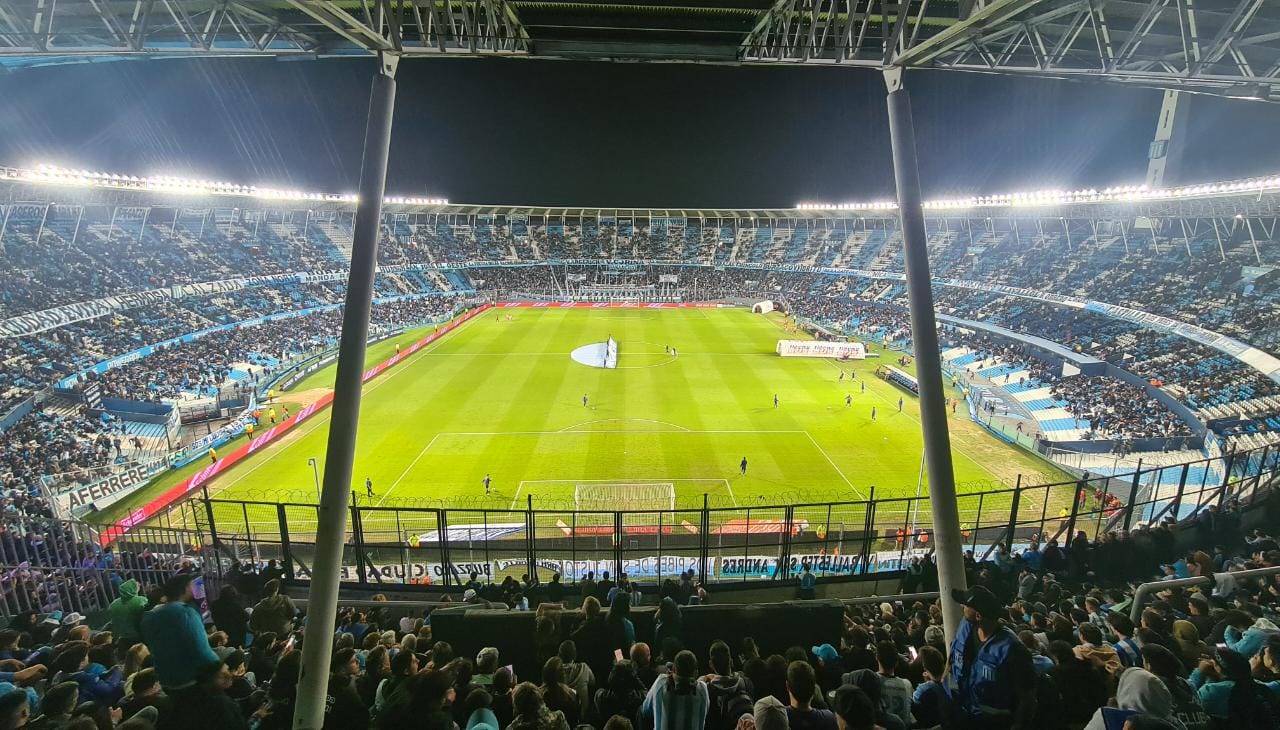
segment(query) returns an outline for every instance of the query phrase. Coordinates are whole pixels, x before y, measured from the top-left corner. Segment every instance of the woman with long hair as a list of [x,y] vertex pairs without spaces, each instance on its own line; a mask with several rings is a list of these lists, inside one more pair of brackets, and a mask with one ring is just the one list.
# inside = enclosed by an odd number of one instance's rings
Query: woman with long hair
[[366,708],[372,708],[376,698],[377,690],[383,680],[391,676],[391,659],[385,646],[379,645],[369,650],[365,658],[365,672],[356,678],[356,689],[362,701]]
[[617,714],[634,721],[637,711],[645,699],[645,691],[636,674],[634,665],[629,659],[615,663],[605,685],[596,691],[594,700],[595,716],[593,725],[600,727],[612,717]]
[[631,646],[635,640],[635,632],[634,625],[630,618],[630,594],[619,591],[615,596],[611,604],[606,618],[611,644],[610,650],[620,650],[623,656],[629,656]]
[[[675,639],[683,646],[682,614],[680,608],[673,598],[668,596],[663,598],[659,604],[657,617],[654,630],[654,646],[662,652],[667,645],[667,639]],[[671,656],[664,655],[663,659],[670,660]]]
[[124,662],[122,666],[122,674],[127,680],[132,678],[134,674],[149,665],[150,652],[147,646],[142,643],[138,643],[129,648],[126,653]]
[[542,670],[542,684],[539,688],[545,704],[549,710],[562,712],[566,721],[571,727],[575,727],[578,723],[580,712],[579,701],[576,692],[562,681],[564,672],[562,660],[558,656],[547,659]]

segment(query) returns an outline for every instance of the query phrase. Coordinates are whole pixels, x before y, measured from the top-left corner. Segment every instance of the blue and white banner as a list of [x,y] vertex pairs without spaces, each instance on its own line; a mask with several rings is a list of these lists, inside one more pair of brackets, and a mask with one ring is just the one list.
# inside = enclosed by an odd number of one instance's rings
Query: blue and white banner
[[121,499],[147,483],[153,477],[169,468],[168,460],[163,457],[132,466],[86,485],[78,485],[51,495],[60,513],[77,515],[91,508],[100,510]]
[[244,327],[249,327],[262,324],[266,322],[297,317],[340,308],[342,304],[329,304],[298,310],[277,313],[239,322],[215,326],[162,341],[101,362],[58,381],[57,387],[66,389],[73,388],[82,376],[91,373],[100,374],[148,356],[156,352],[175,345],[194,341],[213,333]]
[[27,336],[73,323],[105,316],[112,313],[154,305],[164,301],[194,296],[206,296],[254,287],[273,286],[294,283],[315,283],[346,280],[348,272],[343,270],[300,272],[222,280],[176,286],[123,294],[41,310],[0,320],[0,336],[9,337]]
[[[68,324],[107,315],[112,312],[142,307],[169,299],[215,294],[250,287],[346,280],[348,272],[343,270],[300,272],[199,283],[120,295],[53,308],[0,320],[0,337],[16,337],[34,334]],[[937,279],[934,284],[1042,301],[1069,308],[1082,309],[1178,335],[1233,356],[1280,383],[1280,359],[1239,341],[1195,325],[1117,305],[1032,289],[958,279]],[[379,267],[378,272],[386,274],[415,271],[465,270],[496,267],[507,268],[560,265],[608,266],[612,267],[656,265],[711,269],[709,264],[692,264],[680,261],[633,259],[612,259],[606,260],[578,258],[534,261],[472,261],[407,264]],[[905,281],[905,274],[882,271],[765,263],[734,263],[714,266],[717,270],[730,269],[787,272],[859,277],[876,280]]]

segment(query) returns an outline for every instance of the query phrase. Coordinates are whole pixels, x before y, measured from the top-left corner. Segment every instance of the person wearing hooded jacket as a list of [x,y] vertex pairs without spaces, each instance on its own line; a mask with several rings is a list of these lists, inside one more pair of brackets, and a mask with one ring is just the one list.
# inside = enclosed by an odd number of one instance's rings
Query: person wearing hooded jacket
[[282,637],[292,631],[294,618],[297,612],[290,598],[280,593],[280,581],[272,579],[266,582],[263,588],[264,596],[254,608],[250,618],[250,627],[257,633],[269,631]]
[[147,599],[139,594],[139,585],[134,579],[123,581],[118,589],[119,595],[108,607],[112,632],[120,652],[125,652],[133,645],[142,640],[141,627],[142,616],[147,606]]
[[55,685],[64,682],[71,681],[76,682],[79,687],[79,702],[97,701],[112,706],[124,696],[122,672],[119,667],[114,667],[109,670],[101,664],[90,661],[88,643],[81,641],[72,641],[64,645],[53,661],[51,683]]
[[1195,687],[1204,710],[1211,718],[1229,723],[1240,730],[1252,730],[1256,727],[1280,727],[1280,710],[1266,685],[1254,679],[1249,660],[1234,651],[1219,651],[1217,661],[1203,660],[1191,674],[1189,681]]
[[586,663],[578,661],[576,645],[572,640],[564,640],[559,646],[557,655],[561,662],[562,682],[574,690],[579,706],[578,718],[587,718],[590,710],[590,688],[596,684],[596,678],[591,669]]
[[1280,627],[1265,617],[1252,618],[1248,613],[1238,610],[1228,611],[1226,615],[1223,641],[1228,648],[1248,659],[1261,651],[1271,636],[1280,636]]
[[1153,673],[1137,667],[1130,667],[1121,672],[1116,695],[1116,707],[1100,707],[1086,726],[1084,730],[1123,730],[1127,719],[1135,715],[1144,715],[1164,721],[1178,730],[1185,730],[1185,726],[1173,716],[1173,698],[1164,682]]
[[751,711],[754,691],[752,682],[741,673],[733,670],[732,653],[729,647],[725,642],[718,640],[711,644],[709,652],[710,672],[702,677],[707,687],[709,698],[709,708],[707,726],[710,730],[723,730],[734,727],[739,717]]

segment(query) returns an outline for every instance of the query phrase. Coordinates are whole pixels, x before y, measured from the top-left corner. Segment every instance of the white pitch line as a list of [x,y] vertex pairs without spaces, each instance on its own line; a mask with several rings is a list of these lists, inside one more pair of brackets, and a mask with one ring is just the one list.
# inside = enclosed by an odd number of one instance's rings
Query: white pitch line
[[697,430],[687,429],[678,432],[664,429],[612,429],[601,431],[576,431],[566,430],[544,431],[514,431],[492,432],[442,432],[437,435],[448,436],[497,436],[520,435],[534,436],[549,435],[594,435],[614,433],[681,433],[704,434],[807,434],[802,430]]
[[728,479],[722,479],[726,487],[735,507],[740,506],[733,491],[730,483]]
[[383,502],[406,476],[416,464],[427,452],[434,443],[440,434],[436,434],[422,449],[417,455],[402,472],[400,476],[395,480],[387,491],[378,501],[374,507],[380,506]]
[[[224,483],[217,491],[211,494],[220,494],[224,491],[243,480],[255,471],[273,460],[272,458],[264,458],[252,467],[237,475],[236,478]],[[306,424],[310,427],[296,436],[295,440],[304,438],[314,431],[326,421],[317,418],[315,422]],[[280,438],[294,434],[287,432]]]
[[[691,429],[673,423],[652,419],[630,418],[610,418],[608,419],[600,419],[587,421],[571,425],[558,430],[557,433],[568,432],[583,426],[600,423],[615,422],[629,422],[633,421],[637,422],[652,423],[670,426],[681,431],[691,431]],[[602,433],[599,431],[595,431],[591,433]],[[644,430],[644,432],[650,432],[650,430]],[[619,432],[626,432],[628,431],[622,430]]]
[[[960,454],[988,473],[991,473],[983,464],[980,460],[959,446],[952,440],[950,445],[953,451]],[[891,406],[895,405],[891,398],[886,398],[875,389],[872,390],[874,397],[875,397]],[[904,410],[898,412],[906,416],[910,420],[920,423],[919,417],[917,418]],[[838,363],[833,360],[824,358],[825,361],[838,369],[841,369]],[[916,396],[918,403],[920,397]]]
[[519,484],[511,503],[510,510],[513,511],[515,510],[521,492],[524,486],[524,479]]
[[865,499],[865,497],[853,484],[845,475],[835,463],[828,454],[806,430],[805,433],[814,446],[824,457],[841,478],[860,498]]
[[[390,368],[390,372],[379,378],[364,389],[363,393],[367,395],[388,382],[398,374],[410,368],[398,367],[413,362],[438,348],[447,338],[442,336],[429,346],[418,351],[398,362],[394,367]],[[280,454],[274,453],[277,449],[270,449],[261,453],[266,454],[271,453],[272,457],[266,458],[234,479],[223,484],[213,494],[220,494],[241,481],[251,473],[272,460]],[[309,420],[310,428],[302,432],[295,440],[304,438],[322,425],[328,423],[331,413],[319,413]],[[453,329],[454,333],[479,317],[463,322]],[[281,440],[294,434],[287,432],[281,435]],[[279,444],[274,443],[267,446],[271,447]],[[217,482],[216,478],[210,481]]]
[[651,482],[668,484],[674,481],[698,481],[721,482],[728,482],[723,478],[677,477],[645,478],[625,477],[606,479],[552,479],[522,480],[521,485],[526,483],[533,484],[576,484],[596,482],[605,483],[631,484],[643,482]]

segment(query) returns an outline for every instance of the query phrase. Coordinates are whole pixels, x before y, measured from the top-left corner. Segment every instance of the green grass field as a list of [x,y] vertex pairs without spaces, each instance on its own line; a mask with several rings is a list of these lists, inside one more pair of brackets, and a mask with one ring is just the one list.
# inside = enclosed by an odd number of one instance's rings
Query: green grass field
[[[657,506],[642,495],[652,489],[617,485],[673,485],[678,507],[701,506],[704,492],[715,507],[865,499],[874,485],[877,498],[914,496],[922,451],[918,410],[914,397],[873,375],[877,362],[892,362],[896,355],[845,364],[826,359],[782,358],[773,353],[778,339],[798,337],[784,331],[780,315],[756,316],[743,309],[687,310],[519,308],[483,314],[368,384],[364,394],[353,481],[361,506],[448,506],[502,510],[524,508],[571,509],[577,485],[591,484],[619,495],[616,503],[591,503],[612,508]],[[218,499],[313,502],[316,488],[308,458],[324,459],[329,421],[327,410],[214,480],[208,488]],[[1040,460],[994,438],[971,422],[963,408],[951,420],[956,480],[962,493],[973,494],[1009,486],[1020,472],[1030,484],[1061,480],[1062,475]],[[607,370],[578,364],[569,355],[578,346],[604,341],[610,334],[620,342],[619,368]],[[304,403],[332,385],[332,367],[310,377],[281,399]],[[187,474],[174,471],[129,500],[138,504]],[[395,348],[392,341],[370,349],[369,361],[377,362]],[[364,478],[373,480],[375,498],[364,497]],[[491,474],[493,493],[486,497],[481,479]],[[750,462],[746,475],[739,472],[743,456]],[[258,522],[233,513],[228,520]],[[841,369],[857,376],[839,381]],[[977,509],[968,499],[961,511]]]

